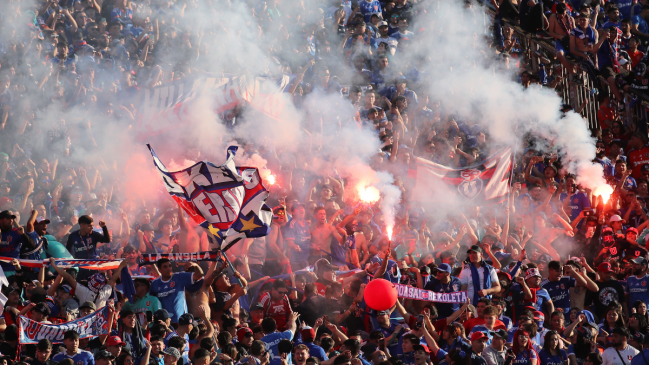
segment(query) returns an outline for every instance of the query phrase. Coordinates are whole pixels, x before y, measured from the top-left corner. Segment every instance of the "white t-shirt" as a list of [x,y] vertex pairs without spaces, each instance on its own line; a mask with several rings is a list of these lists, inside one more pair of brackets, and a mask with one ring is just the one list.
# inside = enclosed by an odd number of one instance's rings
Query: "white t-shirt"
[[[465,264],[461,272],[459,277],[461,285],[467,285],[467,293],[470,299],[473,300],[474,291],[472,275],[471,274],[471,270],[469,266]],[[480,289],[485,289],[483,286],[484,280],[485,270],[484,266],[477,269],[479,277],[479,285]],[[489,273],[491,280],[492,288],[494,284],[499,282],[496,271],[492,266]]]
[[[625,349],[620,351],[620,350],[616,351],[615,347],[610,347],[605,350],[602,355],[603,361],[603,365],[630,365],[633,357],[640,353],[639,351],[633,347],[628,344]],[[622,360],[618,355],[618,351],[623,358]]]
[[97,308],[98,309],[103,308],[110,297],[112,293],[112,287],[109,285],[104,285],[97,294],[95,293],[83,285],[78,283],[77,284],[74,295],[78,300],[79,304],[82,305],[87,301],[94,302]]

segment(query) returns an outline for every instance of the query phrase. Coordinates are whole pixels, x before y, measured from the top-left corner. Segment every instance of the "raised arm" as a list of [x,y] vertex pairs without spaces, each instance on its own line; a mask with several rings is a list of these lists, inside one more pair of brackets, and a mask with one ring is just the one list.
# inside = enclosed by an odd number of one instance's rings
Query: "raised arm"
[[56,270],[59,275],[71,285],[71,287],[76,289],[77,285],[77,283],[76,279],[64,270],[56,265],[55,262],[56,258],[50,258],[50,265]]

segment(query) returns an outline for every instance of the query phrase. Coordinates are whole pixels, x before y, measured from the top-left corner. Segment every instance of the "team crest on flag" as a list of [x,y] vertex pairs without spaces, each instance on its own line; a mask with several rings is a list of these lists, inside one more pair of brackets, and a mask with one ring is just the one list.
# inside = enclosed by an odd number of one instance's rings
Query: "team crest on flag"
[[206,161],[199,162],[189,167],[179,171],[169,172],[148,144],[155,166],[162,178],[166,189],[172,197],[188,214],[195,223],[200,225],[207,230],[214,238],[211,243],[218,245],[215,249],[219,249],[223,243],[234,244],[244,237],[259,237],[266,236],[270,231],[270,224],[272,217],[272,211],[266,204],[269,193],[265,187],[257,169],[250,167],[235,167],[234,156],[239,147],[233,146],[229,147],[227,151],[228,156],[224,165],[218,166]]

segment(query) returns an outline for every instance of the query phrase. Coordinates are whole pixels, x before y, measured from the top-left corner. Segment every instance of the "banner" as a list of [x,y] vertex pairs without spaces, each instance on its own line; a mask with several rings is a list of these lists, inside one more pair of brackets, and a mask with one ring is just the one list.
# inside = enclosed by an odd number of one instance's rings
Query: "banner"
[[194,118],[202,117],[194,114],[199,107],[206,105],[213,108],[214,112],[218,114],[223,112],[243,103],[247,103],[260,112],[277,120],[286,102],[284,91],[296,75],[284,75],[275,79],[264,77],[258,77],[227,75],[212,75],[208,74],[195,77],[188,77],[151,88],[142,89],[143,100],[135,130],[138,140],[142,142],[151,137],[184,128],[183,124]]
[[256,168],[235,166],[234,156],[239,147],[232,146],[227,149],[227,160],[223,165],[218,166],[206,161],[199,162],[182,170],[173,172],[168,171],[155,153],[151,146],[147,145],[152,155],[154,164],[159,173],[168,192],[196,224],[208,229],[211,237],[212,249],[220,249],[222,244],[233,244],[245,237],[264,237],[270,232],[270,225],[272,218],[272,211],[266,204],[269,193]]
[[157,254],[144,254],[141,259],[139,265],[155,264],[159,260],[164,258],[168,259],[172,262],[187,262],[210,261],[218,261],[221,257],[220,252],[210,251],[205,251],[203,252],[181,253]]
[[75,330],[79,335],[81,339],[108,334],[108,320],[109,308],[106,306],[101,309],[84,317],[75,320],[70,322],[59,324],[44,324],[33,320],[24,316],[19,316],[19,344],[36,344],[43,339],[48,339],[54,343],[63,343],[63,337],[65,332],[69,330]]
[[418,157],[409,165],[408,178],[415,181],[411,199],[415,201],[442,204],[452,204],[462,200],[475,205],[485,205],[499,203],[505,200],[509,191],[509,180],[512,169],[512,148],[507,148],[470,167],[462,168],[453,168],[441,165]]
[[394,284],[398,293],[398,297],[409,299],[420,300],[443,303],[459,303],[463,304],[467,302],[468,295],[466,291],[447,293],[439,293],[423,289],[413,287],[401,284]]
[[[64,269],[76,267],[93,270],[112,270],[118,268],[122,260],[123,259],[113,260],[96,260],[74,259],[56,259],[55,264]],[[34,268],[49,267],[50,260],[39,260],[17,259],[20,263],[21,266]],[[0,261],[8,263],[11,263],[14,258],[8,257],[0,257]]]

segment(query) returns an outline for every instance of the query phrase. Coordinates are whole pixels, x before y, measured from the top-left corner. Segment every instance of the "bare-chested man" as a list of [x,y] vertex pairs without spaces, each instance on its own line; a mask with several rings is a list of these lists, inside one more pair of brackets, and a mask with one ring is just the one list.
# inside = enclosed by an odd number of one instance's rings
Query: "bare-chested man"
[[570,32],[575,26],[575,22],[571,15],[569,14],[565,0],[561,0],[561,2],[556,5],[556,14],[551,14],[549,21],[549,33],[555,40],[555,53],[558,59],[571,74],[574,73],[574,67],[565,57],[566,54],[570,53],[569,44],[570,46]]
[[331,251],[331,243],[332,235],[341,245],[345,243],[345,239],[333,225],[326,222],[326,211],[324,207],[316,207],[313,214],[316,220],[314,224],[310,227],[311,235],[311,255],[310,262],[314,261],[322,257],[327,258],[331,263],[332,259],[330,255]]
[[214,288],[214,295],[215,299],[213,303],[210,303],[211,312],[212,312],[211,318],[217,321],[220,327],[222,324],[221,315],[228,310],[231,312],[232,317],[238,321],[239,317],[240,305],[238,299],[239,298],[247,293],[247,288],[248,284],[244,277],[240,273],[235,271],[234,276],[242,283],[232,285],[224,271],[225,267],[225,263],[217,272],[213,288]]

